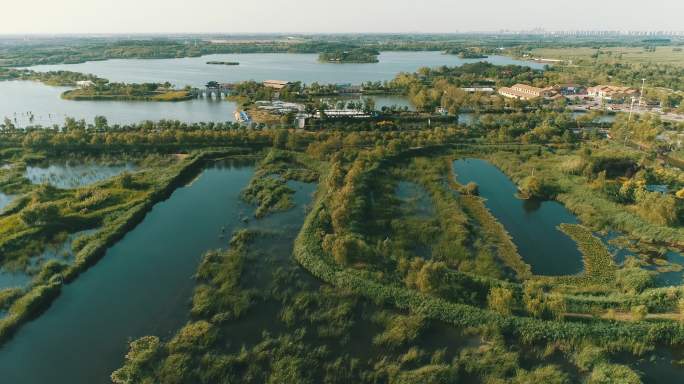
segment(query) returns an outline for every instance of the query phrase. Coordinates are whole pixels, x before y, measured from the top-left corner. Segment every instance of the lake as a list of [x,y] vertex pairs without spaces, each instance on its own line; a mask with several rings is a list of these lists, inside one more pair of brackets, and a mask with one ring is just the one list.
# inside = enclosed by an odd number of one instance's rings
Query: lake
[[486,206],[511,236],[521,256],[531,266],[533,274],[555,276],[576,274],[583,270],[582,256],[573,240],[557,228],[561,223],[578,224],[577,218],[561,204],[554,201],[540,201],[522,200],[516,197],[517,187],[505,174],[489,162],[479,159],[462,159],[454,162],[453,167],[458,182],[464,185],[471,181],[479,185],[480,196],[484,198]]
[[225,100],[207,99],[193,99],[188,101],[178,102],[111,101],[75,101],[61,99],[60,94],[70,88],[66,87],[54,87],[31,81],[0,81],[0,120],[6,117],[10,118],[17,127],[24,127],[30,125],[52,126],[54,124],[62,125],[66,117],[72,117],[78,119],[84,119],[89,123],[93,123],[94,117],[100,115],[108,118],[110,124],[130,124],[148,120],[157,121],[162,119],[183,121],[189,123],[207,121],[221,122],[234,121],[233,115],[238,106],[234,103]]
[[[63,70],[93,74],[115,82],[141,83],[148,82],[169,82],[178,86],[190,85],[196,87],[203,87],[208,81],[233,82],[249,80],[262,81],[272,79],[294,81],[345,84],[359,84],[363,82],[392,80],[399,72],[415,72],[419,67],[459,66],[464,64],[485,61],[498,65],[522,65],[543,70],[545,65],[533,62],[517,60],[504,56],[491,56],[485,59],[462,59],[455,55],[447,55],[434,51],[421,51],[419,52],[381,52],[378,63],[360,64],[330,64],[318,62],[318,54],[263,53],[249,54],[229,54],[209,55],[201,57],[168,59],[121,59],[101,61],[94,61],[76,64],[40,65],[29,68],[38,71],[48,71]],[[207,65],[207,61],[238,61],[240,66],[225,66]]]
[[[515,60],[505,56],[492,56],[487,59],[462,59],[454,55],[444,55],[439,52],[383,52],[379,58],[380,62],[372,64],[328,64],[318,63],[316,54],[249,54],[215,55],[193,58],[167,59],[127,59],[87,62],[78,64],[44,65],[30,68],[37,71],[65,70],[89,73],[117,82],[170,82],[178,86],[189,85],[202,88],[208,81],[231,82],[254,80],[280,79],[295,81],[327,83],[347,83],[358,84],[362,82],[391,80],[400,72],[413,72],[422,66],[433,67],[444,65],[456,66],[471,62],[488,61],[499,65],[516,64],[542,68],[538,63]],[[19,81],[0,82],[0,119],[7,117],[14,121],[17,126],[62,124],[67,116],[92,122],[95,116],[106,116],[111,124],[129,124],[149,120],[156,121],[164,119],[188,122],[219,122],[234,121],[235,103],[213,99],[196,99],[182,102],[102,101],[78,101],[62,100],[59,95],[69,87],[54,87],[35,82]],[[378,107],[394,105],[411,106],[405,98],[388,96],[373,96]],[[240,66],[218,66],[205,64],[211,60],[240,62]]]

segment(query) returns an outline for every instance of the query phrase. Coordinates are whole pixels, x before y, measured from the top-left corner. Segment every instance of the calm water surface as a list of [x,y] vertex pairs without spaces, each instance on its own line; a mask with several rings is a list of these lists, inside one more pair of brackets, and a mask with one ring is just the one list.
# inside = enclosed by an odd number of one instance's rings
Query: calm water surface
[[459,183],[475,182],[479,185],[480,196],[486,199],[485,204],[495,217],[501,222],[512,238],[524,260],[531,265],[533,273],[541,275],[569,275],[581,272],[583,268],[582,257],[574,241],[556,228],[562,223],[577,223],[577,218],[561,204],[554,201],[536,202],[516,198],[517,187],[506,175],[493,165],[486,161],[478,159],[462,159],[454,162],[454,170]]
[[62,163],[52,163],[43,165],[31,166],[27,166],[25,176],[32,184],[41,184],[46,183],[61,189],[71,189],[80,187],[98,182],[121,174],[127,171],[133,171],[137,168],[133,164],[117,165],[103,165],[91,163],[75,163],[66,162]]
[[225,100],[207,99],[196,99],[180,102],[109,101],[77,101],[60,99],[61,93],[71,88],[47,86],[41,83],[29,81],[0,81],[0,121],[6,117],[10,118],[16,126],[22,127],[33,125],[51,126],[55,124],[62,125],[66,117],[72,117],[79,120],[84,119],[88,123],[93,123],[95,116],[105,116],[111,124],[130,124],[148,120],[157,121],[162,119],[183,121],[189,123],[206,121],[221,122],[234,121],[233,114],[237,108],[236,104]]
[[[453,55],[444,55],[439,52],[385,52],[380,55],[380,62],[373,64],[322,64],[317,61],[317,55],[307,54],[250,54],[216,55],[194,58],[141,60],[137,59],[123,59],[70,64],[36,66],[30,68],[38,71],[65,70],[96,74],[111,81],[126,82],[170,82],[179,86],[191,85],[200,88],[209,81],[232,82],[251,80],[283,79],[295,81],[327,83],[349,83],[358,84],[362,82],[390,80],[400,72],[413,72],[422,66],[433,67],[444,65],[456,66],[485,59],[461,59]],[[36,82],[10,81],[0,83],[0,118],[9,117],[17,126],[62,124],[66,116],[86,120],[90,124],[97,115],[106,116],[111,124],[127,124],[150,120],[155,121],[163,119],[191,122],[211,121],[216,122],[234,121],[233,115],[237,107],[235,103],[212,99],[199,99],[176,103],[120,101],[78,101],[62,100],[59,95],[69,88],[47,86]],[[500,65],[514,64],[527,65],[536,68],[543,68],[537,63],[521,61],[501,56],[492,56],[485,60]],[[394,105],[411,106],[405,98],[374,96],[378,107]],[[209,60],[237,61],[242,64],[238,66],[218,66],[205,64]]]
[[11,203],[14,198],[15,197],[0,192],[0,212],[2,212],[5,207]]
[[[344,83],[359,84],[363,82],[391,80],[400,72],[415,72],[419,67],[458,66],[468,63],[487,61],[497,65],[517,64],[539,69],[545,67],[538,63],[516,60],[503,56],[491,56],[486,59],[462,59],[454,55],[447,55],[435,51],[430,52],[382,52],[379,58],[379,63],[361,64],[327,64],[318,62],[318,54],[261,53],[249,54],[224,54],[190,58],[164,59],[123,59],[89,62],[77,64],[42,65],[30,68],[37,71],[65,70],[92,74],[117,82],[163,82],[168,81],[179,86],[191,85],[197,87],[204,86],[208,81],[231,82],[250,80],[261,81],[271,79],[294,81],[328,83]],[[240,61],[240,66],[206,65],[206,61]]]
[[407,181],[400,181],[397,185],[395,192],[396,196],[403,202],[408,213],[421,218],[430,218],[434,217],[434,205],[430,196],[426,190],[420,185],[416,183]]
[[30,284],[34,274],[38,272],[44,263],[50,260],[57,260],[66,263],[71,263],[74,259],[73,244],[74,240],[84,235],[87,235],[96,232],[93,230],[87,230],[68,235],[66,239],[61,243],[48,245],[48,247],[40,254],[31,258],[29,261],[27,270],[8,270],[4,268],[0,268],[0,290],[7,288],[25,288]]
[[0,348],[0,368],[3,383],[107,383],[109,374],[122,363],[129,339],[151,334],[165,336],[179,328],[187,319],[189,299],[194,285],[192,278],[198,262],[205,251],[226,246],[228,239],[221,237],[223,227],[228,234],[241,225],[241,215],[248,215],[252,209],[239,200],[240,190],[247,184],[253,173],[253,167],[219,165],[209,167],[191,184],[175,191],[169,199],[156,205],[141,223],[118,243],[109,249],[103,259],[73,282],[63,288],[62,294],[42,316],[26,325],[6,344]]

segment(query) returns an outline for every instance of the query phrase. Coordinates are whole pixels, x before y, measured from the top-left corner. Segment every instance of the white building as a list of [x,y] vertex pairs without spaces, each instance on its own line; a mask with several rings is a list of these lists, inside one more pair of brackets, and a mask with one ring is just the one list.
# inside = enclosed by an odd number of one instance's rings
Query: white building
[[95,85],[95,83],[93,81],[89,80],[79,80],[81,81],[76,81],[76,86],[80,88],[85,88],[90,87]]

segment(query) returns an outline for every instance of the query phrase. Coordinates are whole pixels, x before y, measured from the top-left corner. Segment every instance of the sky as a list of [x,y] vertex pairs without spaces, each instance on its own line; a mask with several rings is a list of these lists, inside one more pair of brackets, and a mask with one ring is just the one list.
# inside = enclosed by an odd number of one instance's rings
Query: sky
[[338,33],[390,32],[448,33],[453,32],[545,29],[550,30],[684,30],[684,0],[467,0],[239,0],[0,0],[0,34],[131,33]]

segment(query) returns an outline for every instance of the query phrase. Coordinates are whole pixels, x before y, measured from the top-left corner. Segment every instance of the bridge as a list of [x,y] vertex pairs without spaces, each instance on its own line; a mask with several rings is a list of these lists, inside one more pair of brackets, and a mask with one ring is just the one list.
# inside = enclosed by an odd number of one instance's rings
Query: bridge
[[211,81],[206,84],[204,88],[194,88],[192,91],[195,96],[199,98],[213,98],[220,99],[228,96],[234,88],[236,84],[234,83],[220,83],[215,81]]

